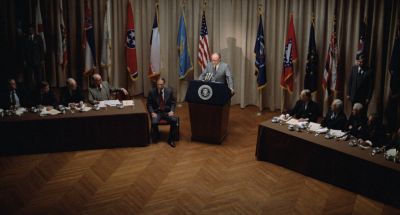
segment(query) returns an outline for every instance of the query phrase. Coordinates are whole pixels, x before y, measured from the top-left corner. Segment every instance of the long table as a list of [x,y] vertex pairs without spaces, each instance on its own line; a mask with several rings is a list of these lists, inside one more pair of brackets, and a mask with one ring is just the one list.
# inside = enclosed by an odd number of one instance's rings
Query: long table
[[273,123],[269,120],[264,122],[259,125],[256,152],[257,160],[265,161],[276,164],[303,174],[372,198],[395,206],[400,208],[400,164],[391,162],[384,159],[383,154],[371,155],[371,149],[362,150],[357,147],[352,147],[348,146],[348,141],[338,141],[330,139],[325,139],[323,134],[318,136],[304,132],[289,131],[287,126]]
[[0,131],[1,135],[0,154],[18,154],[78,150],[120,147],[145,146],[150,143],[149,126],[149,118],[142,100],[134,100],[135,106],[128,106],[121,109],[114,107],[103,108],[97,111],[93,110],[86,112],[75,111],[75,114],[68,110],[66,113],[52,116],[41,116],[37,113],[25,113],[21,116],[8,116],[0,117]]

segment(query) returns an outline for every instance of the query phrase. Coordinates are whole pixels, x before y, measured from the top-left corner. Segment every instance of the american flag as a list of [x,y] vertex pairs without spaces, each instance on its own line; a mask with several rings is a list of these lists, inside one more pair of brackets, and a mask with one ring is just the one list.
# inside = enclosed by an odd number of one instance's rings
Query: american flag
[[210,60],[210,55],[208,35],[207,25],[206,22],[205,11],[203,11],[201,27],[200,34],[199,46],[198,51],[198,62],[201,67],[201,68],[203,72],[207,64]]
[[366,22],[365,20],[360,24],[359,33],[359,42],[358,46],[357,55],[361,54],[365,55],[366,53],[366,31],[367,29]]
[[329,44],[327,56],[326,56],[324,72],[322,83],[324,90],[326,90],[326,94],[330,96],[331,92],[338,91],[341,89],[341,78],[338,67],[338,62],[339,54],[337,37],[336,33],[336,17],[334,17],[333,27],[333,31],[331,34],[330,42]]

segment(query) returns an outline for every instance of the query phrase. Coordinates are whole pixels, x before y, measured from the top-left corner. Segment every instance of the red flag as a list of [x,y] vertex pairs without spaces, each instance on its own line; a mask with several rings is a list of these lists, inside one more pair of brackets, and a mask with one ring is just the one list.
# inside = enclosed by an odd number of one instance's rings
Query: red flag
[[128,1],[127,14],[126,38],[126,56],[127,70],[131,79],[131,80],[135,80],[138,78],[137,63],[136,51],[135,34],[134,21],[132,9],[130,1]]
[[286,89],[290,91],[288,92],[293,92],[293,81],[294,71],[293,64],[297,59],[298,58],[296,41],[295,32],[293,21],[293,16],[291,15],[286,41],[283,64],[283,68],[281,76],[281,80],[280,84],[283,89]]

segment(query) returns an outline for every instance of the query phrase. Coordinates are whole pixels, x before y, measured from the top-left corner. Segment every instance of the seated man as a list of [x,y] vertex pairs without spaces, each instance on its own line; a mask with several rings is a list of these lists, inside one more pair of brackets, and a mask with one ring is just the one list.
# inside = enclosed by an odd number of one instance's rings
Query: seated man
[[77,85],[76,81],[72,78],[68,78],[66,82],[67,87],[62,88],[61,93],[61,104],[65,106],[67,106],[71,103],[79,103],[79,102],[84,100],[84,98],[80,89]]
[[366,128],[368,119],[367,118],[362,112],[363,110],[363,105],[360,103],[355,103],[353,106],[352,112],[349,118],[346,128],[350,133],[352,135],[357,138],[361,138],[361,137],[363,133]]
[[347,118],[344,112],[343,111],[343,102],[339,99],[335,99],[332,103],[330,108],[321,123],[321,127],[326,127],[330,129],[343,130],[345,129],[347,122]]
[[175,110],[176,103],[173,94],[172,89],[164,87],[165,83],[165,79],[159,78],[156,83],[157,83],[157,87],[152,89],[149,93],[147,100],[147,109],[151,115],[152,123],[151,121],[152,129],[152,134],[154,139],[158,139],[159,135],[158,124],[161,119],[167,120],[170,125],[170,130],[168,140],[168,144],[173,147],[176,147],[175,143],[174,143],[177,126],[177,119],[174,114]]
[[57,106],[57,100],[53,92],[50,88],[49,83],[45,81],[42,81],[40,84],[40,89],[37,91],[35,96],[34,97],[34,103],[35,105],[52,106],[54,107]]
[[311,94],[310,90],[306,89],[305,89],[301,91],[300,95],[300,99],[296,102],[295,107],[291,110],[289,111],[289,115],[290,115],[302,121],[302,120],[307,121],[316,122],[318,117],[318,105],[314,102],[311,99]]
[[380,147],[384,145],[388,145],[388,139],[385,133],[385,130],[377,115],[373,114],[370,114],[368,118],[367,124],[365,128],[361,137],[362,142],[363,141],[367,141],[368,140],[372,142],[372,146],[376,147]]
[[13,107],[19,107],[24,106],[26,105],[25,98],[25,93],[24,93],[19,89],[17,88],[17,84],[15,80],[16,79],[9,79],[8,84],[8,89],[3,95],[2,93],[1,103],[1,107],[5,109],[9,109]]
[[389,144],[389,147],[398,148],[396,149],[400,150],[400,128],[399,128],[396,133],[395,132],[392,136],[392,138]]
[[93,85],[94,86],[89,88],[89,94],[88,98],[89,102],[93,104],[98,101],[108,100],[112,99],[110,93],[112,92],[121,91],[125,94],[123,95],[128,95],[128,93],[126,89],[122,88],[115,88],[109,85],[109,83],[105,81],[102,81],[102,77],[98,74],[97,73],[92,75]]

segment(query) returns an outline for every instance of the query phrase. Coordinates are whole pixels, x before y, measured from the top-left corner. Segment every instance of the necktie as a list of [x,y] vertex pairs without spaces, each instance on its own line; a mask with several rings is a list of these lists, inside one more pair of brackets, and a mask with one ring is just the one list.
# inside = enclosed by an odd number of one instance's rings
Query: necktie
[[160,103],[159,107],[161,111],[164,111],[165,107],[165,103],[163,95],[163,91],[162,89],[159,93],[159,99]]
[[16,105],[16,97],[14,89],[11,93],[11,105],[14,105],[12,106]]

